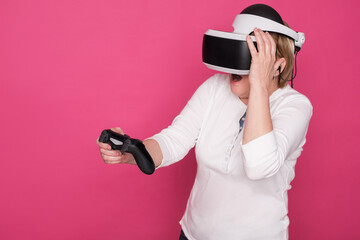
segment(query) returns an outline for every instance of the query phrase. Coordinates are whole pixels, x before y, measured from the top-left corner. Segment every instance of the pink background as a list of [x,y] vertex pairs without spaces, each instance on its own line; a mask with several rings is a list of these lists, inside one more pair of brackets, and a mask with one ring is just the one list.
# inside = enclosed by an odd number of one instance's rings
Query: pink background
[[[145,176],[135,166],[107,165],[102,162],[95,142],[102,129],[119,126],[131,136],[144,139],[167,127],[184,106],[197,87],[215,72],[205,67],[201,61],[202,34],[208,29],[231,31],[234,18],[243,8],[257,2],[233,0],[183,0],[179,1],[157,0],[61,0],[57,1],[41,0],[0,0],[0,7],[0,179],[0,240],[21,239],[53,240],[82,239],[90,240],[103,239],[177,239],[180,231],[179,221],[184,211],[187,198],[194,180],[196,168],[193,150],[182,162],[157,171],[153,176]],[[360,239],[359,223],[360,207],[359,110],[360,70],[359,63],[359,1],[270,0],[262,2],[272,5],[294,29],[306,33],[306,42],[298,57],[298,75],[295,80],[295,88],[309,97],[315,107],[303,153],[298,160],[293,188],[289,193],[290,239]]]

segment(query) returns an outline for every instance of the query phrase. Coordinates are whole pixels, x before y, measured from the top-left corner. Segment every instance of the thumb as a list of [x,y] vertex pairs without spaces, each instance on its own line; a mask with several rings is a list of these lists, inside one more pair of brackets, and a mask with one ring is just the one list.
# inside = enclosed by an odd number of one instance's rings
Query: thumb
[[113,127],[115,128],[111,128],[111,130],[117,133],[124,134],[123,130],[119,127]]

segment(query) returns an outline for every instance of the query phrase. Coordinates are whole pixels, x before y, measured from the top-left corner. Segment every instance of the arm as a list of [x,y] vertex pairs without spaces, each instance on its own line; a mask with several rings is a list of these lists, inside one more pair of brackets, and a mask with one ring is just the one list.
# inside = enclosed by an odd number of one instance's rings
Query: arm
[[[213,77],[202,84],[196,91],[183,110],[174,120],[170,126],[159,133],[143,141],[143,143],[154,161],[155,167],[166,166],[176,162],[183,158],[196,143],[206,109],[209,102],[209,98],[212,87]],[[111,150],[111,146],[108,144],[102,143],[97,140],[97,144],[99,145],[101,155],[105,162],[109,164],[127,163],[136,165],[136,161],[132,155],[126,152],[123,156],[119,150]],[[120,127],[110,129],[121,134],[124,134]]]
[[163,153],[162,152],[159,144],[156,140],[152,139],[147,139],[143,141],[143,145],[144,144],[146,149],[149,153],[151,156],[154,162],[156,168],[160,166],[162,162],[163,157]]
[[[129,164],[136,165],[137,163],[133,155],[127,152],[126,151],[123,155],[120,150],[113,150],[110,145],[110,144],[102,142],[100,142],[98,137],[97,142],[98,146],[99,145],[100,152],[103,159],[105,163],[112,164],[125,163]],[[155,167],[159,166],[161,163],[163,157],[162,156],[162,152],[160,148],[158,143],[154,140],[144,140],[146,141],[142,141],[146,149],[154,162]],[[124,134],[123,130],[119,127],[114,127],[116,128],[111,128],[112,131],[120,134],[125,135]]]
[[299,95],[291,97],[291,99],[281,105],[277,111],[273,114],[272,119],[273,130],[247,143],[242,145],[243,153],[245,158],[244,163],[244,168],[246,173],[250,179],[257,180],[270,177],[278,172],[278,171],[283,165],[286,159],[290,157],[294,159],[298,158],[305,143],[305,138],[307,131],[309,122],[312,115],[312,107],[307,98],[299,94]]
[[256,87],[251,87],[250,92],[246,116],[246,123],[244,127],[243,144],[245,144],[263,135],[272,131],[273,130],[273,126],[270,114],[269,99],[269,93],[266,88]]
[[284,63],[284,59],[280,59],[275,62],[276,45],[270,35],[259,30],[254,31],[258,45],[258,52],[252,42],[248,40],[249,49],[253,58],[251,66],[249,78],[250,84],[250,90],[246,120],[243,137],[242,147],[245,159],[244,162],[244,168],[249,178],[255,180],[266,178],[275,174],[280,168],[288,156],[305,143],[305,137],[309,121],[312,114],[312,108],[310,102],[303,96],[288,102],[272,118],[270,114],[269,95],[276,90],[277,84],[273,77],[276,75],[276,69]]
[[243,145],[273,130],[272,122],[270,114],[269,97],[273,91],[277,90],[277,83],[273,78],[276,72],[276,70],[280,65],[284,63],[284,58],[280,59],[275,62],[276,50],[276,45],[270,34],[265,33],[258,29],[254,30],[257,43],[258,52],[249,37],[247,39],[248,44],[252,58],[252,60],[249,77],[250,89],[246,120],[243,137]]
[[[151,147],[157,145],[160,147],[162,154],[162,159],[157,167],[167,166],[181,160],[196,143],[199,135],[204,116],[209,104],[211,93],[218,75],[216,75],[206,81],[199,87],[178,116],[174,120],[170,126],[147,140],[152,140],[158,142]],[[161,158],[160,154],[156,156]]]

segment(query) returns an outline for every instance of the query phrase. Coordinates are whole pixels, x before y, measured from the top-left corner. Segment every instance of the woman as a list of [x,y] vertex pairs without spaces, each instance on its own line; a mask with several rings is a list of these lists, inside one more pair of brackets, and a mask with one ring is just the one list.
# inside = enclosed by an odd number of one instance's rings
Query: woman
[[[287,191],[294,176],[294,167],[303,147],[308,126],[312,113],[311,103],[305,96],[292,89],[286,82],[291,79],[294,62],[294,41],[280,34],[265,32],[255,27],[254,32],[258,49],[248,35],[247,42],[252,58],[249,75],[216,74],[203,83],[194,94],[178,117],[176,117],[171,126],[143,142],[155,162],[156,167],[166,166],[181,160],[195,144],[198,167],[195,182],[188,201],[186,210],[181,222],[182,230],[180,239],[212,240],[219,239],[288,239]],[[137,164],[130,153],[123,155],[118,151],[113,151],[110,146],[97,141],[103,160],[108,164],[122,163]],[[113,128],[113,130],[123,134],[121,128]]]

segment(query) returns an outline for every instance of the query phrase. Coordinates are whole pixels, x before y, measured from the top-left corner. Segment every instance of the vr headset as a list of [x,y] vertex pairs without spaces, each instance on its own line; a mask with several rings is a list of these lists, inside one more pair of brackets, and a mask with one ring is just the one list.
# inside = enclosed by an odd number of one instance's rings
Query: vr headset
[[[234,29],[233,33],[214,30],[209,30],[205,33],[203,38],[202,59],[204,63],[208,68],[219,71],[239,75],[248,75],[251,62],[251,55],[246,40],[246,36],[252,33],[255,27],[265,31],[282,34],[294,40],[295,46],[295,52],[301,51],[300,50],[305,41],[305,34],[301,32],[297,32],[284,25],[282,18],[274,9],[269,6],[262,4],[256,4],[250,6],[245,9],[238,15],[236,17],[232,25]],[[254,36],[251,37],[256,47],[256,41]]]

